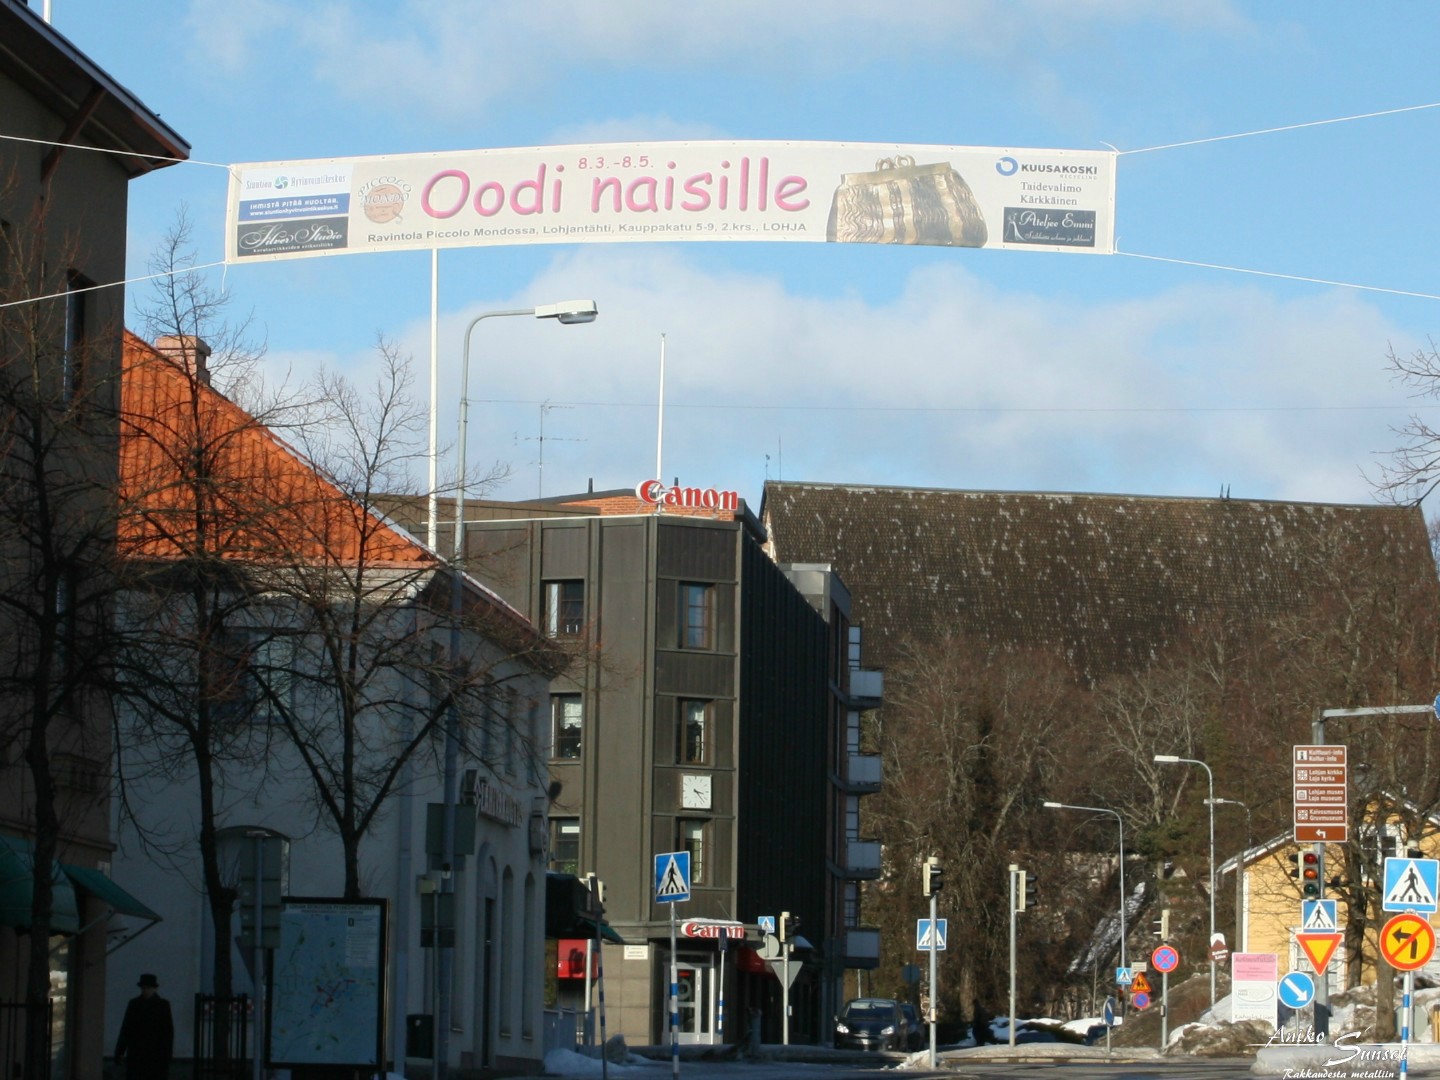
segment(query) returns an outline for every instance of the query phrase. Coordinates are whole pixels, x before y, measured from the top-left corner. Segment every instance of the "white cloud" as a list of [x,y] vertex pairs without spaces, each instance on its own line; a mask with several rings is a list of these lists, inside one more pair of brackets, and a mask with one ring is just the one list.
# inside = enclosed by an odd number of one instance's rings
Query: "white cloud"
[[902,11],[866,0],[830,0],[824,5],[783,5],[764,0],[732,0],[725,4],[656,4],[643,0],[521,2],[517,0],[455,0],[441,5],[424,0],[335,0],[329,3],[292,4],[255,0],[239,5],[213,0],[192,0],[188,23],[197,37],[197,57],[229,74],[266,75],[265,60],[308,66],[339,94],[377,109],[420,108],[433,116],[468,117],[499,102],[523,102],[526,94],[554,85],[564,75],[645,71],[686,73],[699,66],[720,65],[737,76],[747,73],[835,74],[937,58],[1032,64],[1036,46],[1076,48],[1126,22],[1170,25],[1192,32],[1233,33],[1244,24],[1229,0],[1193,0],[1157,5],[1140,0],[1087,0],[1083,3],[1052,0],[915,0]]
[[[632,485],[654,472],[660,334],[667,344],[665,473],[758,497],[765,470],[795,479],[966,487],[1209,495],[1229,484],[1234,496],[1369,502],[1360,468],[1395,441],[1388,429],[1405,415],[1360,407],[1405,404],[1384,374],[1383,354],[1395,331],[1363,300],[1322,291],[1288,302],[1245,287],[1176,288],[1146,299],[1084,305],[1055,297],[1002,292],[958,265],[926,265],[907,274],[900,293],[886,303],[796,295],[771,273],[737,272],[669,247],[583,249],[555,260],[514,292],[443,316],[441,443],[452,444],[460,335],[475,312],[594,295],[602,314],[594,325],[564,329],[522,318],[487,321],[474,336],[470,459],[512,461],[517,475],[506,496],[535,495],[540,403],[574,406],[547,414],[545,493]],[[429,326],[406,327],[404,344],[424,365]]]

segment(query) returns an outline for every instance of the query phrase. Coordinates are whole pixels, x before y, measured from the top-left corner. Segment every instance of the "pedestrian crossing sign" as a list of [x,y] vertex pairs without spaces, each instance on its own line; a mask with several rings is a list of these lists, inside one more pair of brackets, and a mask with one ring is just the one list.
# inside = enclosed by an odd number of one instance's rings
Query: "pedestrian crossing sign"
[[917,919],[916,940],[916,948],[920,951],[946,951],[947,945],[948,919],[937,919],[933,922],[927,918]]
[[1307,899],[1301,901],[1302,914],[1301,921],[1301,931],[1306,932],[1332,932],[1337,930],[1337,901],[1333,899]]
[[690,851],[682,851],[655,855],[654,860],[655,902],[660,903],[686,902],[690,900],[691,886]]
[[1382,909],[1388,911],[1436,913],[1440,906],[1437,902],[1437,881],[1440,877],[1440,862],[1434,859],[1416,858],[1386,858],[1384,862],[1384,887]]

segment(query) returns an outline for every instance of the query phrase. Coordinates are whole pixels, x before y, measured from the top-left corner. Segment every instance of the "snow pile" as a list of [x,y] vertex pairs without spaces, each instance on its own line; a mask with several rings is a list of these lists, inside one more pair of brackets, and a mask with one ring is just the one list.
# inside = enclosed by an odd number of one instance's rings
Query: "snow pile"
[[573,1051],[560,1049],[547,1052],[544,1059],[544,1075],[581,1078],[600,1077],[606,1074],[613,1077],[638,1077],[646,1074],[657,1075],[660,1069],[670,1069],[670,1063],[653,1061],[628,1053],[622,1064],[612,1060],[607,1066],[597,1057],[590,1057]]

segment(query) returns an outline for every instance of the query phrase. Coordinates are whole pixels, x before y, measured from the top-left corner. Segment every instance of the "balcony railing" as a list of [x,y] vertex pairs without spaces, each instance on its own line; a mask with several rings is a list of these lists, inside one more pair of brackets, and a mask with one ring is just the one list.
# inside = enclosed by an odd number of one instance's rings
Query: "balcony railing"
[[882,785],[882,760],[880,754],[850,753],[847,760],[847,770],[844,787],[847,792],[853,794],[873,793],[879,791]]
[[873,839],[847,839],[845,851],[845,868],[847,880],[878,879],[881,869],[881,842]]
[[852,669],[849,673],[849,688],[850,700],[853,707],[866,709],[879,707],[882,702],[884,686],[884,673],[878,670],[860,669]]
[[878,967],[880,954],[880,932],[878,928],[868,927],[851,927],[844,931],[844,966],[848,968],[864,968],[868,969]]

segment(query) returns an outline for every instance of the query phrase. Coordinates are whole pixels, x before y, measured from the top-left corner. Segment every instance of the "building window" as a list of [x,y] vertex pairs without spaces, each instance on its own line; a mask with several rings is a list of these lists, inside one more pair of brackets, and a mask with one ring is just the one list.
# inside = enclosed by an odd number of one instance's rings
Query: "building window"
[[714,649],[715,623],[714,585],[699,583],[682,583],[680,587],[680,643],[683,648],[694,649]]
[[57,580],[55,594],[55,672],[67,681],[74,675],[75,653],[77,634],[77,620],[75,607],[76,585],[75,575],[69,570],[63,570]]
[[580,694],[561,694],[552,696],[552,757],[559,759],[577,759],[581,757],[582,741],[582,698]]
[[577,874],[580,863],[580,819],[576,817],[551,817],[550,822],[550,849],[548,866],[550,870],[563,873]]
[[283,720],[294,713],[296,698],[296,671],[299,654],[297,635],[278,633],[258,634],[249,658],[251,676],[255,680],[261,713],[273,722]]
[[517,694],[513,688],[502,688],[500,696],[502,733],[504,742],[503,749],[504,758],[503,767],[505,775],[513,778],[517,773],[517,759],[521,734],[518,729],[516,716],[517,706]]
[[497,769],[497,728],[500,722],[499,715],[500,689],[493,683],[486,683],[480,691],[479,744],[479,758],[493,771]]
[[705,764],[708,759],[708,742],[710,737],[713,702],[699,700],[681,700],[679,704],[677,761],[686,764]]
[[68,276],[64,315],[62,366],[62,392],[65,400],[70,400],[80,390],[83,376],[83,360],[86,341],[87,298],[93,283],[72,270]]
[[542,585],[544,606],[543,621],[545,633],[551,637],[569,637],[578,636],[582,633],[584,618],[584,582],[579,580],[547,581]]
[[706,860],[709,823],[704,819],[677,819],[676,840],[677,850],[689,852],[692,885],[704,884],[708,881]]

